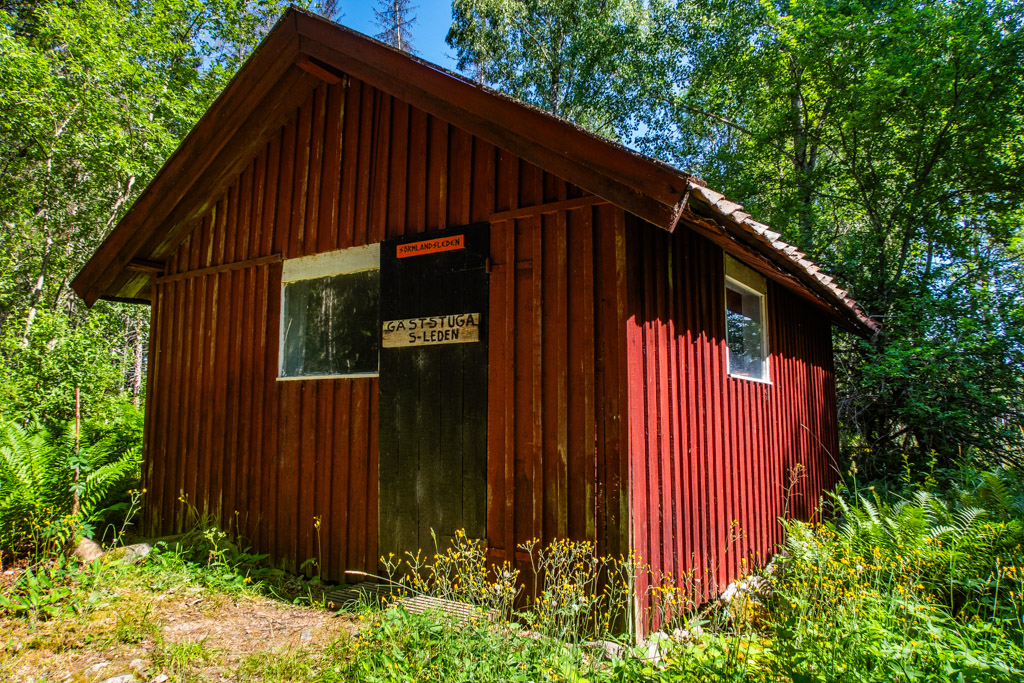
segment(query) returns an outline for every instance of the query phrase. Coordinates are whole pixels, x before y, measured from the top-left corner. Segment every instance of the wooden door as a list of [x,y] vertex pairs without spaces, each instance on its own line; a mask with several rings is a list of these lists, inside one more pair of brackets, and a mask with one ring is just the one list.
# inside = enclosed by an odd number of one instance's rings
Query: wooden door
[[381,253],[381,317],[383,326],[379,384],[379,550],[382,555],[422,551],[431,556],[434,551],[431,529],[436,534],[439,546],[445,548],[456,531],[464,528],[469,538],[483,538],[486,532],[487,358],[488,272],[489,225],[483,224],[383,242]]

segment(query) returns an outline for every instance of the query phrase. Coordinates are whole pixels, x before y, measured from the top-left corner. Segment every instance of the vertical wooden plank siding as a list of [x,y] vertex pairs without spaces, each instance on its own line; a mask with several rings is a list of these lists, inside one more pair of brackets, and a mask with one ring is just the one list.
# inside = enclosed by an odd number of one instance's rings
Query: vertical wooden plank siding
[[[628,517],[620,487],[624,482],[625,433],[620,420],[625,408],[625,294],[624,217],[620,209],[603,205],[500,221],[492,225],[490,293],[488,463],[488,540],[490,557],[525,567],[528,558],[518,547],[535,537],[543,542],[565,537],[594,542],[600,554],[628,552]],[[540,175],[532,169],[513,168],[519,161],[501,154],[498,160],[498,202],[528,193],[533,201],[549,190],[555,195],[566,190],[541,181]]]
[[[377,378],[277,381],[281,279],[281,264],[271,263],[154,284],[153,288],[151,377],[145,447],[151,533],[178,533],[190,523],[189,509],[209,514],[290,570],[315,557],[325,578],[344,581],[346,570],[373,572],[377,569]],[[627,480],[626,430],[620,418],[625,408],[625,218],[621,210],[600,205],[496,223],[492,227],[488,476],[488,545],[494,560],[514,560],[516,545],[531,538],[571,537],[595,541],[602,552],[625,552],[628,538],[627,498],[618,489]],[[200,220],[167,264],[167,276],[277,254],[286,259],[489,219],[494,212],[582,196],[580,189],[352,78],[337,85],[320,85]]]
[[[318,87],[199,221],[166,264],[167,276],[276,254],[290,258],[488,220],[497,212],[518,210],[516,217],[492,221],[488,330],[487,544],[490,559],[526,566],[520,543],[566,537],[594,541],[599,554],[621,554],[633,548],[655,571],[640,578],[639,596],[646,605],[650,579],[695,586],[699,597],[711,597],[752,563],[767,559],[781,539],[780,515],[813,516],[819,493],[836,479],[828,454],[837,447],[830,322],[776,286],[767,293],[771,384],[729,378],[725,371],[723,264],[721,250],[683,227],[670,236],[606,203],[541,213],[528,208],[584,195],[577,187],[356,80]],[[377,569],[378,459],[379,410],[377,378],[277,381],[282,265],[265,263],[154,284],[150,373],[145,444],[148,527],[153,534],[182,531],[196,512],[208,514],[290,570],[314,557],[324,578],[344,581],[347,571],[373,572]]]
[[626,339],[629,394],[628,421],[632,546],[653,571],[638,581],[638,596],[643,607],[650,610],[649,585],[664,580],[695,588],[698,598],[712,598],[753,564],[771,557],[782,537],[778,519],[785,514],[804,519],[813,517],[822,490],[835,484],[836,474],[830,454],[838,451],[830,321],[787,291],[769,284],[767,308],[771,383],[754,382],[726,375],[723,254],[720,248],[685,228],[670,235],[633,218],[626,231],[628,314]]

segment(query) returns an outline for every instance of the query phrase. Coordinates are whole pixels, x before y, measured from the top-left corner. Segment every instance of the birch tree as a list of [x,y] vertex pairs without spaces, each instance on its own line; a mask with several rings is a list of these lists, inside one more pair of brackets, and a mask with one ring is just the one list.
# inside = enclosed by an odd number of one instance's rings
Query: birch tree
[[96,384],[100,393],[118,393],[135,385],[134,330],[144,334],[148,320],[147,308],[103,305],[95,320],[111,327],[99,329],[88,323],[69,287],[72,278],[260,39],[260,27],[282,10],[275,2],[232,0],[151,0],[142,4],[125,0],[82,0],[72,3],[50,0],[33,3],[7,3],[0,7],[0,254],[0,314],[2,378],[8,381],[2,396],[25,379],[23,402],[53,388],[61,396],[47,406],[71,405],[64,382],[25,378],[17,373],[51,366],[30,360],[37,353],[60,354],[66,342],[94,360],[120,369],[120,380],[89,382],[86,364],[63,369],[84,386],[87,406],[95,397],[87,388]]

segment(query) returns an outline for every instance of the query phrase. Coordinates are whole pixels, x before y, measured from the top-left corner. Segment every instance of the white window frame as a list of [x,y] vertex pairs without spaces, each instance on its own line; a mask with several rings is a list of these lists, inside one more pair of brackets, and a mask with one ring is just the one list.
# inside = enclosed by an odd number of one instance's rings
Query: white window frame
[[[728,325],[725,326],[726,368],[728,376],[737,379],[768,384],[772,384],[769,341],[769,324],[767,312],[767,282],[765,277],[727,254],[725,254],[725,279],[723,290],[727,298],[730,286],[745,293],[757,296],[759,304],[762,331],[761,338],[761,349],[762,377],[755,377],[745,374],[733,373],[731,369],[731,352],[728,341]],[[728,303],[722,309],[724,317],[728,315]]]
[[279,343],[277,381],[301,381],[348,378],[373,378],[379,376],[379,347],[378,351],[378,371],[372,372],[337,374],[322,374],[287,376],[281,375],[284,364],[286,321],[285,290],[287,285],[298,281],[315,279],[380,269],[380,243],[366,245],[283,260],[280,296]]

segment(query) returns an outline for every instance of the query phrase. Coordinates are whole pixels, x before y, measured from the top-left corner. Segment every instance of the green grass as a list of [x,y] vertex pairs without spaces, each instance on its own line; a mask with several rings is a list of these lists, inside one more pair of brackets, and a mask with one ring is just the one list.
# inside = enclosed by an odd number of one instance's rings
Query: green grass
[[290,651],[270,653],[261,652],[246,656],[233,673],[234,679],[242,682],[285,681],[300,683],[308,681],[325,680],[319,669],[318,662],[308,650],[294,650]]
[[159,634],[161,624],[153,618],[153,611],[151,603],[145,602],[129,602],[118,611],[116,618],[116,624],[111,635],[117,642],[125,644],[136,644],[144,641]]
[[209,647],[205,639],[197,640],[191,640],[187,639],[179,642],[165,642],[158,639],[157,646],[151,654],[151,663],[156,669],[173,677],[179,678],[184,680],[193,677],[197,670],[216,662],[219,655],[217,650]]
[[[620,636],[624,657],[602,659],[587,640],[615,637],[613,623],[589,617],[626,609],[602,592],[595,575],[613,568],[622,584],[643,567],[634,561],[597,559],[588,545],[563,542],[529,550],[546,575],[535,588],[545,601],[537,610],[512,601],[523,579],[508,569],[487,567],[482,548],[465,539],[430,561],[409,558],[419,570],[407,580],[407,594],[425,593],[479,604],[477,617],[458,623],[440,612],[410,613],[399,599],[385,607],[364,606],[335,620],[324,610],[290,607],[292,602],[317,602],[309,583],[272,569],[205,523],[173,545],[161,544],[140,564],[49,562],[36,567],[5,594],[0,619],[0,678],[10,679],[16,669],[51,677],[82,655],[144,659],[147,677],[163,673],[176,680],[301,681],[590,681],[780,681],[861,683],[879,681],[1024,681],[1024,485],[1014,472],[989,472],[951,477],[940,487],[908,489],[902,496],[846,495],[837,498],[835,520],[819,525],[790,522],[785,546],[768,578],[770,591],[700,611],[703,634],[687,642],[665,642],[659,662],[648,662],[628,636]],[[246,635],[250,613],[261,610],[263,622],[291,618],[290,638]],[[200,630],[170,630],[184,619],[204,620],[202,629],[230,617],[236,620],[232,629],[242,640],[217,640]],[[297,636],[316,619],[331,621],[314,643]],[[674,614],[675,623],[692,626],[695,612]],[[689,606],[684,597],[675,596],[675,605]]]

